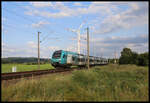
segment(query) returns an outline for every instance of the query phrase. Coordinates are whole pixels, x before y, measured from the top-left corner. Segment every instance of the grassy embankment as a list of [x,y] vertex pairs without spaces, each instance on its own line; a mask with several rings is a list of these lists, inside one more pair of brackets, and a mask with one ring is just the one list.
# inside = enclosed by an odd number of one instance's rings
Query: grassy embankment
[[[37,70],[38,66],[37,65],[33,65],[21,64],[2,64],[2,71],[0,72],[4,73],[8,72],[12,72],[12,67],[15,66],[16,66],[17,70],[17,72],[24,71],[26,71]],[[50,65],[52,64],[41,64],[40,66],[40,70],[49,69],[53,69],[54,67]]]
[[55,74],[49,75],[39,79],[27,80],[24,79],[16,84],[11,85],[7,86],[4,84],[2,84],[2,101],[148,101],[148,67],[140,67],[133,65],[115,65],[109,64],[111,65],[93,67],[93,69],[87,70],[74,71],[73,73],[67,74],[66,75],[60,74]]

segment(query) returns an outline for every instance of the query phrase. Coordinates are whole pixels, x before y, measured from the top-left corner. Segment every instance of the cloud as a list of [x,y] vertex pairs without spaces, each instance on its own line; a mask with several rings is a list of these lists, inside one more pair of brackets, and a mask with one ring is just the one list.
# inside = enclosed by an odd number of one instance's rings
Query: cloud
[[68,13],[64,12],[52,13],[53,12],[44,11],[34,10],[36,9],[25,12],[25,14],[30,15],[40,16],[50,18],[50,17],[55,18],[65,17],[70,16]]
[[77,6],[82,6],[82,4],[78,2],[75,2],[74,5]]
[[43,11],[37,10],[36,8],[32,10],[28,9],[29,10],[25,12],[25,14],[30,15],[34,15],[41,16],[49,18],[51,17],[55,18],[68,17],[77,16],[85,14],[103,14],[101,15],[107,14],[111,14],[112,10],[116,10],[118,9],[114,6],[107,3],[106,2],[104,6],[104,4],[100,4],[99,6],[95,6],[100,3],[99,2],[95,2],[90,4],[89,6],[83,7],[79,7],[71,8],[67,6],[63,5],[66,3],[58,2],[53,2],[55,3],[51,4],[51,8],[59,11],[55,12],[53,12]]
[[67,47],[65,48],[67,49],[63,49],[67,51],[77,52],[77,43],[73,44],[71,44]]
[[25,9],[29,10],[25,12],[26,15],[30,15],[35,16],[33,15],[38,16],[40,16],[50,18],[50,17],[57,18],[69,16],[71,16],[67,13],[60,10],[65,10],[63,11],[70,9],[68,7],[64,6],[65,5],[61,2],[56,2],[52,4],[51,2],[51,5],[49,5],[52,9],[59,10],[59,12],[54,12],[44,11],[38,10],[40,9],[30,7],[30,8],[28,7]]
[[136,36],[132,37],[134,36],[128,37],[109,37],[102,41],[102,42],[107,43],[121,43],[119,44],[124,43],[122,44],[131,43],[144,43],[148,42],[148,35],[138,35],[140,36]]
[[49,24],[51,23],[44,21],[40,21],[37,23],[35,23],[31,25],[32,27],[37,28],[38,28],[44,25]]
[[60,48],[56,46],[49,46],[48,49],[53,51],[58,50],[60,50]]
[[78,37],[73,37],[70,39],[74,41],[75,40],[76,42],[77,38]]
[[43,7],[48,7],[52,6],[52,3],[50,2],[30,2],[31,5],[38,8]]
[[[3,25],[6,23],[3,23],[7,21],[7,18],[3,17],[2,18],[2,27],[1,25],[2,29],[3,32],[2,33],[7,33],[9,31],[5,28],[7,27]],[[3,35],[4,34],[2,34],[2,35]]]
[[14,46],[9,44],[5,44],[3,47],[2,52],[2,57],[37,57],[37,44],[36,43],[32,41],[28,41],[26,44],[26,46],[25,44],[22,49],[22,45],[21,47],[16,45],[17,46]]
[[[114,57],[114,52],[116,49],[118,57],[120,56],[120,53],[124,47],[130,48],[133,51],[135,51],[139,53],[146,52],[148,52],[148,35],[144,34],[142,35],[135,36],[129,37],[109,37],[101,39],[97,38],[94,38],[94,41],[91,41],[90,45],[90,49],[91,55],[96,54],[99,56],[103,53],[103,56],[110,57],[108,58],[112,57],[110,58]],[[101,50],[102,49],[104,50]]]
[[2,22],[6,21],[7,19],[4,17],[2,17]]
[[[34,41],[28,41],[24,47],[23,48],[18,46],[16,46],[5,44],[3,42],[2,46],[3,44],[2,49],[2,57],[37,57],[38,54],[37,45]],[[52,46],[46,47],[41,46],[40,49],[40,58],[49,58],[55,50],[60,50],[60,48],[56,46]]]
[[148,24],[148,3],[144,2],[140,2],[140,3],[135,2],[133,3],[128,3],[128,5],[130,8],[125,11],[121,12],[117,14],[111,15],[104,19],[101,24],[95,24],[96,27],[94,33],[97,34],[104,34],[108,33],[115,32],[122,29],[128,29],[133,27],[140,26],[146,24]]
[[37,43],[36,43],[32,41],[28,41],[27,44],[28,47],[33,48],[37,48]]
[[[17,53],[18,54],[22,52],[24,52],[24,51],[23,47],[22,49],[18,49],[17,47],[10,46],[12,45],[5,44],[4,46],[3,44],[2,51],[2,57],[15,57]],[[23,54],[22,56],[24,56]]]
[[[148,35],[144,34],[142,35],[135,36],[129,37],[114,37],[98,38],[93,38],[92,42],[91,40],[90,43],[90,55],[99,56],[103,55],[103,57],[112,58],[114,58],[114,53],[116,49],[117,55],[117,59],[120,55],[120,53],[124,47],[127,47],[131,49],[131,50],[139,53],[148,52],[148,45],[149,47],[148,40]],[[2,57],[13,57],[17,56],[24,57],[37,57],[37,44],[33,41],[28,41],[24,47],[22,48],[18,46],[14,46],[6,44],[7,43],[2,43]],[[40,46],[40,57],[48,58],[52,55],[55,50],[66,50],[70,51],[77,52],[77,43],[73,44],[71,44],[64,48],[63,48],[56,46],[47,46],[49,47],[44,46]],[[81,50],[80,48],[81,53],[82,53],[86,54],[87,50],[87,46],[86,42],[81,42],[80,47],[81,45]]]

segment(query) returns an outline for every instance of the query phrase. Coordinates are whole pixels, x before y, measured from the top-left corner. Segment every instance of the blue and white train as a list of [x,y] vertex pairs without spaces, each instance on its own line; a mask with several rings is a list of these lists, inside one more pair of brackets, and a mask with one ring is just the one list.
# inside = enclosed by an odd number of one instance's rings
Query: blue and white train
[[[80,54],[73,52],[61,50],[57,50],[59,51],[55,51],[53,54],[51,59],[50,60],[50,61],[53,67],[54,66],[55,68],[60,67],[64,67],[77,66],[82,67],[86,66],[87,62],[87,56],[82,54]],[[104,58],[98,57],[89,56],[89,62],[90,66],[97,65],[101,65],[108,64],[108,60]]]

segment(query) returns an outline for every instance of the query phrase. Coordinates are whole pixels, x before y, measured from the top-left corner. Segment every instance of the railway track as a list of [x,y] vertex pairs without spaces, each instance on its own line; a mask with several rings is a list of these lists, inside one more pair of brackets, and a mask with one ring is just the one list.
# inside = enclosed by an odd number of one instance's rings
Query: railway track
[[65,72],[74,70],[77,68],[70,68],[64,69],[60,68],[62,69],[54,69],[40,70],[28,71],[22,72],[18,72],[4,73],[1,74],[1,78],[2,82],[4,80],[9,80],[21,78],[29,77],[42,75],[46,74],[55,73]]
[[76,69],[77,70],[81,70],[86,68],[84,67],[76,67],[74,68],[61,68],[53,69],[39,70],[30,71],[18,72],[3,73],[1,73],[1,81],[8,80],[16,79],[28,77],[32,77],[42,75],[54,73],[59,73],[63,72],[72,71]]

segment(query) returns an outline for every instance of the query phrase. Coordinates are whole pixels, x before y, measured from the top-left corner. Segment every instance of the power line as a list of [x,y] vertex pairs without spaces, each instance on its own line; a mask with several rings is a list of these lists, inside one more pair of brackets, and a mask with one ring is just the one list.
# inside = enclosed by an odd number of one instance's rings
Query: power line
[[5,8],[3,8],[4,10],[8,12],[16,15],[17,16],[21,17],[26,20],[29,21],[33,22],[31,23],[36,23],[34,21],[21,15],[20,15],[13,11],[11,11]]
[[[55,37],[57,38],[48,37],[52,40],[56,40],[54,41],[59,40],[61,39],[57,37]],[[42,46],[43,45],[49,43],[47,42],[43,42]]]
[[8,12],[16,15],[19,16],[23,17],[24,19],[32,22],[35,22],[33,21],[32,20],[21,15],[18,15],[16,12],[12,11],[7,10],[9,9],[3,8],[2,9]]
[[[42,43],[49,35],[49,33],[44,37],[43,38],[41,41]],[[52,30],[52,32],[53,32],[53,31]]]
[[[9,27],[17,29],[15,28],[19,29],[18,28],[11,25],[6,24],[2,24]],[[3,28],[4,28],[4,27],[3,26]]]
[[[32,22],[32,23],[34,23],[34,21],[21,15],[17,14],[16,12],[13,11],[11,11],[5,8],[3,8],[6,11],[10,13],[12,13],[15,14],[16,16],[22,17],[24,19]],[[49,34],[44,37],[44,36],[42,41],[44,41],[49,36]],[[50,29],[46,27],[43,28],[41,28],[47,30],[47,29]],[[47,29],[46,28],[47,28]]]
[[[18,16],[22,17],[26,20],[33,22],[32,20],[23,16],[19,15],[15,12],[14,11],[10,11],[7,9],[3,8],[4,10],[10,13],[12,13]],[[43,41],[48,38],[45,38],[50,35],[46,35],[42,41]],[[46,30],[48,29],[42,28]]]
[[[48,28],[49,30],[49,28],[45,27],[44,28],[41,28],[46,30],[47,30]],[[23,8],[24,9],[26,9],[21,6],[17,4],[18,5],[14,4],[17,6],[19,6]],[[44,29],[46,28],[47,28],[47,29]],[[42,17],[42,19],[43,19],[43,18]],[[44,38],[45,38],[45,37],[44,36]]]
[[[9,24],[2,24],[4,25],[11,29],[18,31],[18,30],[28,32],[31,32],[25,29],[19,29],[21,28],[18,29],[18,27],[13,26]],[[32,33],[34,37],[36,35]],[[6,27],[3,27],[4,30]],[[7,28],[6,30],[8,31]],[[2,31],[3,31],[3,30],[2,29]]]
[[[14,15],[18,16],[22,18],[22,16],[24,20],[25,18],[25,20],[33,22],[32,20],[20,15],[13,11],[11,11],[5,8],[3,8],[4,10],[12,14],[16,14]],[[10,27],[14,27],[13,28],[15,27],[9,25],[3,24]],[[15,28],[18,30],[18,28],[16,26]],[[17,20],[17,19],[16,18],[16,20]],[[20,30],[20,29],[19,28],[19,30]],[[25,29],[25,31],[26,31],[26,30]]]
[[[3,7],[4,10],[10,13],[12,13],[16,15],[17,16],[23,17],[24,19],[32,22],[33,23],[35,22],[33,21],[32,20],[25,17],[18,14],[13,11],[9,11],[8,9],[4,8]],[[48,29],[42,28],[46,30]]]
[[[49,38],[52,39],[59,39],[60,37],[61,36],[57,37],[47,37],[50,35],[48,34],[43,38],[44,39],[40,41],[42,42],[49,39]],[[56,34],[56,33],[55,32],[55,34]]]
[[[18,28],[11,25],[6,24],[2,24],[11,28],[13,28],[17,30],[18,30]],[[44,39],[39,42],[42,42],[47,39],[50,39],[48,38],[49,34],[47,35],[43,38]],[[54,38],[52,39],[56,39],[58,38]],[[25,29],[24,31],[26,31]],[[29,32],[28,30],[27,32]],[[19,28],[19,30],[20,30],[20,29]],[[34,36],[35,36],[35,35],[34,34]]]

